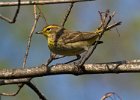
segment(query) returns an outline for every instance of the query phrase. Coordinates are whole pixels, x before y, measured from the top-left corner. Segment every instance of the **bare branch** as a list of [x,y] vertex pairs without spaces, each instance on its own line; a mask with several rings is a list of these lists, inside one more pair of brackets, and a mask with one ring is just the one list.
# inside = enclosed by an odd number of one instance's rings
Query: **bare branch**
[[[98,40],[99,42],[105,32],[110,29],[114,27],[116,27],[116,26],[121,24],[121,22],[116,23],[112,25],[109,25],[111,21],[114,16],[114,12],[113,14],[110,14],[109,10],[105,10],[107,11],[104,13],[104,15],[100,12],[99,12],[101,20],[101,25],[96,29],[98,30],[94,32],[97,34],[101,33],[100,34],[100,35],[96,42],[94,44],[91,50],[92,51],[87,51],[80,61],[79,62],[78,66],[81,66],[79,67],[83,66],[83,65],[89,58],[95,50],[99,43],[98,44]],[[84,70],[83,67],[82,69]]]
[[[52,4],[66,3],[73,3],[78,2],[91,1],[96,1],[94,0],[41,0],[43,1],[39,0],[34,1],[28,0],[30,1],[23,1],[21,2],[21,6],[26,5],[39,5]],[[9,6],[17,6],[18,4],[18,2],[0,2],[0,7]]]
[[48,100],[46,98],[38,89],[33,83],[29,82],[25,84],[27,85],[38,95],[41,100]]
[[[120,96],[114,92],[109,92],[105,94],[101,99],[102,100],[106,100],[107,98],[111,98],[111,100],[116,100],[115,96],[119,99],[117,100],[122,100]],[[111,97],[114,96],[114,99]]]
[[7,96],[15,96],[19,93],[23,86],[24,85],[18,85],[18,90],[16,92],[10,93],[0,93],[0,95]]
[[0,86],[5,85],[11,84],[15,84],[26,83],[30,81],[30,79],[28,78],[22,78],[20,79],[1,79],[0,82]]
[[[27,46],[24,58],[23,65],[22,67],[25,68],[26,63],[29,52],[30,47],[31,45],[31,41],[33,34],[34,31],[36,27],[38,20],[40,16],[40,11],[38,16],[37,14],[37,9],[36,5],[33,6],[34,12],[33,10],[34,16],[34,23],[32,27],[31,31],[29,35]],[[34,85],[29,81],[33,78],[27,78],[26,82],[27,80],[27,83],[26,84],[34,90],[42,100],[46,100],[46,99],[39,91],[35,86],[36,85]],[[23,84],[23,81],[22,84],[18,84],[23,87],[25,82]],[[21,79],[20,78],[20,80],[21,80]],[[23,80],[23,79],[22,78],[22,80]],[[24,80],[25,80],[25,79],[24,78]]]
[[[15,23],[16,21],[16,19],[18,15],[20,8],[20,2],[22,1],[18,0],[17,5],[17,9],[15,13],[14,18],[12,20],[4,16],[3,17],[0,13],[0,18],[10,23]],[[0,1],[0,3],[1,3],[1,2]]]
[[43,19],[46,23],[47,26],[48,24],[47,19],[46,18],[39,5],[36,6],[39,11],[40,15],[40,17],[44,18]]
[[85,71],[82,71],[78,69],[78,67],[73,64],[65,64],[55,65],[51,67],[48,67],[43,65],[37,66],[30,68],[26,68],[10,69],[1,69],[0,72],[0,79],[8,79],[25,78],[30,78],[39,77],[47,75],[51,75],[68,74],[78,75],[87,74],[95,74],[112,73],[135,73],[140,72],[140,60],[134,60],[132,61],[123,61],[113,62],[105,63],[89,64],[84,64]]
[[23,63],[23,69],[25,67],[27,58],[29,53],[29,51],[31,44],[31,38],[32,40],[33,33],[36,27],[38,20],[40,16],[41,15],[37,15],[36,6],[35,4],[34,6],[34,15],[35,19],[30,33],[28,39],[27,46],[24,58]]
[[68,18],[68,16],[69,16],[74,4],[75,3],[71,3],[69,8],[68,9],[66,14],[64,18],[64,20],[61,25],[61,26],[65,27],[64,26]]

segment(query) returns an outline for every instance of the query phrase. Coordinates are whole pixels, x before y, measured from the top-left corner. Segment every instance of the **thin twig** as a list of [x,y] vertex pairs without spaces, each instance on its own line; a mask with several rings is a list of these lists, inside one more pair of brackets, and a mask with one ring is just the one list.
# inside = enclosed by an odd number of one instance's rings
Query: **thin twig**
[[37,4],[36,8],[37,7],[40,13],[40,15],[44,20],[46,23],[47,26],[48,24],[48,23],[45,16],[39,6]]
[[61,26],[65,27],[64,26],[68,18],[73,7],[74,3],[71,3],[69,8],[68,9],[63,21],[61,25]]
[[[34,24],[30,33],[28,42],[26,51],[23,63],[23,69],[25,67],[27,58],[28,57],[29,49],[30,49],[31,39],[34,31],[36,27],[37,22],[39,18],[39,16],[37,16],[36,7],[36,5],[34,5],[34,15],[35,19]],[[18,88],[19,87],[17,91],[18,92],[12,93],[1,93],[1,95],[8,96],[14,96],[18,94],[21,89],[24,85],[24,83],[20,84],[18,84]],[[32,79],[31,78],[27,78],[28,82]],[[15,16],[14,18],[16,18]],[[14,82],[15,82],[15,81],[14,80]]]
[[[34,23],[32,27],[31,31],[29,35],[27,46],[24,58],[23,65],[22,67],[25,68],[26,63],[29,52],[30,47],[31,45],[31,41],[33,34],[34,31],[36,27],[38,20],[40,16],[40,15],[41,14],[37,15],[37,11],[36,7],[37,9],[36,5],[32,6],[35,7],[32,9],[34,9],[33,13],[34,11],[34,20],[35,18]],[[28,84],[32,78],[28,78],[28,80],[27,78]],[[22,84],[18,84],[23,87],[25,84],[23,83]]]
[[41,15],[37,15],[36,9],[36,5],[34,5],[34,16],[35,18],[34,23],[32,27],[31,31],[29,35],[27,46],[24,58],[23,63],[23,69],[25,67],[27,59],[29,52],[29,51],[31,44],[32,37],[37,24],[38,20],[40,16]]
[[[29,82],[29,78],[23,78],[19,79],[0,79],[0,86],[4,85],[13,84],[13,83],[16,84],[26,83]],[[18,84],[18,86],[19,86],[19,85]]]
[[[21,6],[28,5],[39,5],[52,4],[66,3],[80,2],[92,1],[96,1],[94,0],[36,0],[32,1],[31,0],[27,1],[23,1],[21,2]],[[18,2],[0,2],[0,7],[9,6],[17,6],[18,4]]]
[[[116,23],[115,24],[113,24],[113,27],[112,27],[112,25],[111,26],[108,26],[113,16],[114,16],[114,14],[113,15],[109,15],[109,11],[107,10],[104,16],[102,16],[102,13],[100,11],[99,14],[100,14],[100,18],[101,18],[101,25],[97,28],[98,30],[102,29],[102,32],[100,32],[100,35],[97,41],[100,41],[101,38],[102,38],[102,36],[104,34],[105,31],[109,30],[110,28],[113,28],[114,26],[115,25],[115,28],[116,26],[121,24],[121,22],[118,22],[117,24]],[[93,47],[92,47],[91,51],[89,53],[87,52],[86,56],[83,56],[80,62],[80,64],[78,66],[83,66],[84,63],[89,59],[90,56],[92,55],[92,54],[95,50],[98,44],[98,42],[95,42]],[[106,22],[107,18],[109,18],[108,21]],[[106,23],[106,24],[105,23]]]
[[[108,98],[112,98],[112,100],[113,100],[113,98],[110,96],[115,96],[120,100],[122,100],[120,96],[114,92],[109,92],[105,94],[101,99],[102,100],[106,100]],[[116,98],[114,98],[114,100],[116,100]]]
[[38,95],[41,100],[48,100],[46,98],[38,89],[33,83],[29,82],[25,84],[27,85]]
[[[0,18],[10,23],[15,23],[16,21],[16,19],[18,15],[20,8],[20,0],[18,0],[18,6],[14,16],[12,20],[8,18],[1,15],[0,14]],[[14,93],[0,93],[0,95],[9,96],[13,96],[17,95],[23,86],[18,86],[18,90]]]
[[15,96],[19,93],[23,86],[21,84],[19,87],[18,85],[18,90],[16,92],[12,93],[0,93],[0,95],[7,96]]
[[[30,47],[31,45],[31,41],[33,34],[34,31],[36,27],[38,20],[40,16],[40,11],[38,16],[37,14],[37,8],[36,10],[37,6],[35,4],[34,7],[34,20],[35,18],[34,23],[32,27],[31,31],[29,35],[27,46],[26,51],[24,58],[23,65],[22,67],[25,68],[26,63],[29,52]],[[43,98],[46,98],[42,96],[44,95],[41,95],[41,94],[38,90],[30,81],[32,78],[28,78],[27,80],[28,82],[26,84],[33,89],[38,95],[42,100],[47,100]],[[21,85],[23,87],[25,84],[25,83],[21,83],[23,84],[18,84]]]
[[15,23],[16,21],[16,19],[18,15],[20,8],[20,2],[22,1],[18,0],[17,5],[17,9],[12,20],[4,16],[3,17],[0,13],[0,18],[10,23]]

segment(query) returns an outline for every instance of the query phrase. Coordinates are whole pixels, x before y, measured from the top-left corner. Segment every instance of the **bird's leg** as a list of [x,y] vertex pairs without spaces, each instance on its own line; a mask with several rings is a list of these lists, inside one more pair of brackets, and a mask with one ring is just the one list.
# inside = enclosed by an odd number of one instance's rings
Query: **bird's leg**
[[81,57],[80,55],[76,55],[76,58],[72,60],[65,63],[66,64],[79,60]]
[[52,60],[55,60],[66,57],[67,56],[58,56],[60,57],[56,57]]
[[104,43],[102,42],[104,41],[96,41],[91,45],[95,45],[95,43],[100,44]]
[[[46,63],[45,65],[48,66],[52,61],[58,59],[66,57],[64,56],[56,57],[57,55],[53,53],[52,54],[51,52],[50,57]],[[77,66],[80,65],[81,67],[81,64],[80,64],[84,58],[86,56],[87,52],[82,56],[82,59],[81,56],[80,55],[76,55],[76,59],[74,59],[65,63],[66,64],[79,60],[81,58],[81,60],[76,64]],[[99,44],[103,43],[103,41],[95,41]],[[87,49],[86,51],[88,51]],[[94,44],[93,43],[93,45],[94,45]]]
[[[95,41],[99,44],[102,44],[104,42],[102,41]],[[93,46],[95,44],[94,42]]]
[[66,56],[62,56],[56,57],[57,55],[53,53],[52,54],[51,52],[50,57],[46,63],[45,65],[48,66],[52,61],[57,59],[64,58]]

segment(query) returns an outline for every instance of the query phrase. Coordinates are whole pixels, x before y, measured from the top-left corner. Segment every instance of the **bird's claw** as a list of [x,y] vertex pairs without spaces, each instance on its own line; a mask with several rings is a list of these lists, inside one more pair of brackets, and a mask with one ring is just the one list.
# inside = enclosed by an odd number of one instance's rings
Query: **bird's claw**
[[79,62],[73,62],[74,64],[78,69],[78,71],[86,71],[84,65]]

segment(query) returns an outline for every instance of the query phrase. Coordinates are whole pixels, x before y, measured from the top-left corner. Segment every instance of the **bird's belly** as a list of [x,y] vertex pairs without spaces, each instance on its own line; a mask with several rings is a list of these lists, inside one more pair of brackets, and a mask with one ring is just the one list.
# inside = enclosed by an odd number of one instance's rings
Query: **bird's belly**
[[59,44],[55,45],[53,44],[49,44],[48,46],[51,52],[52,52],[59,55],[71,56],[75,56],[75,55],[83,53],[85,50],[81,45],[84,45],[80,43],[69,43],[67,44]]
[[83,52],[89,48],[92,44],[91,45],[90,41],[79,41],[81,42],[76,42],[72,43],[62,44],[62,42],[60,43],[54,44],[54,42],[50,43],[48,43],[48,46],[51,52],[52,52],[59,55],[71,56],[75,56],[75,55],[83,53]]

